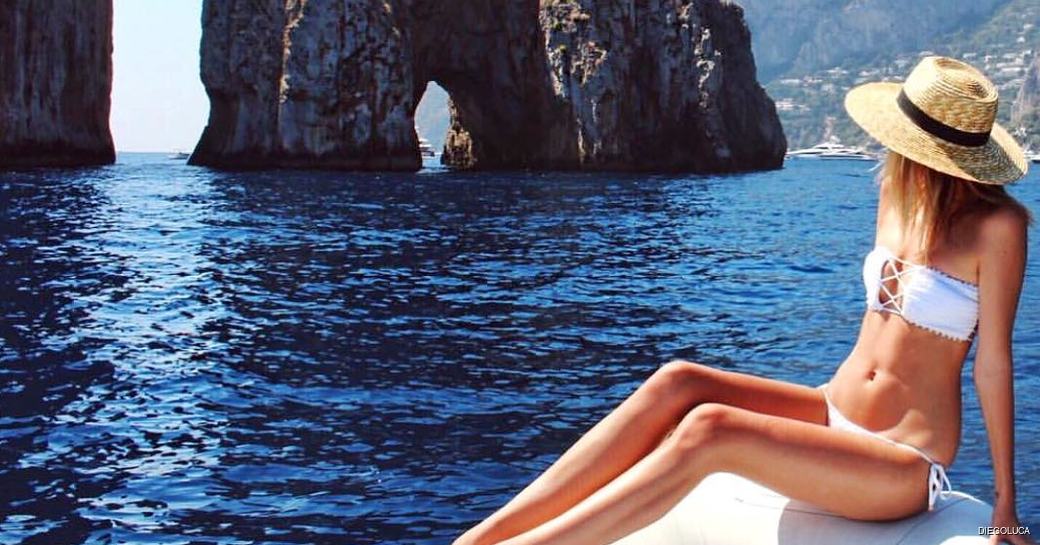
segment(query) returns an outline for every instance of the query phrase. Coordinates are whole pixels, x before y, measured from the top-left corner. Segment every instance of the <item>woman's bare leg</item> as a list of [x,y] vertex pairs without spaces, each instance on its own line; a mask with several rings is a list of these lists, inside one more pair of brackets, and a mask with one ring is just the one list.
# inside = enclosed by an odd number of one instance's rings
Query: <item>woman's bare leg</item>
[[727,471],[743,475],[789,497],[814,504],[852,519],[885,520],[905,517],[926,508],[928,463],[915,452],[863,435],[715,403],[701,404],[685,417],[677,429],[663,444],[618,477],[565,513],[529,531],[499,543],[503,545],[537,545],[555,543],[574,545],[607,545],[662,517],[710,472]]
[[544,472],[504,506],[455,541],[455,545],[481,545],[494,543],[525,532],[563,513],[586,498],[649,454],[692,408],[704,401],[718,401],[762,412],[824,424],[826,411],[822,392],[805,386],[744,374],[724,371],[678,359],[663,365],[630,396],[583,436]]

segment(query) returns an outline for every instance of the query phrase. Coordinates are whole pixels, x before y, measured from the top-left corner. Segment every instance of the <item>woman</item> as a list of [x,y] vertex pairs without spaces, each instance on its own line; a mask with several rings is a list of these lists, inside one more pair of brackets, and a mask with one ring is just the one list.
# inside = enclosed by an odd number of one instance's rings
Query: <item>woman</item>
[[[927,57],[911,73],[905,83],[870,83],[851,90],[844,103],[852,118],[890,150],[880,177],[875,246],[863,263],[868,306],[855,347],[828,383],[815,388],[678,361],[668,362],[503,508],[456,540],[455,544],[607,544],[659,519],[708,474],[723,471],[740,474],[788,496],[854,519],[888,521],[932,509],[949,485],[945,471],[954,460],[960,439],[960,372],[973,339],[978,338],[973,374],[987,428],[995,480],[992,526],[1018,528],[1013,464],[1012,327],[1024,274],[1029,213],[1001,187],[1025,175],[1027,164],[1021,148],[995,120],[997,89],[977,69],[951,58]],[[1036,544],[1028,535],[999,536],[1015,545]]]

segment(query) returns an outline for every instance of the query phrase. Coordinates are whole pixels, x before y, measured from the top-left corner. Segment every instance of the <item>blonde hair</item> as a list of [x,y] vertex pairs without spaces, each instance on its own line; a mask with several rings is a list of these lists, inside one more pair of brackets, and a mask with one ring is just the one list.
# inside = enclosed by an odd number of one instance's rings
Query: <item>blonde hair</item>
[[886,196],[897,214],[903,232],[907,233],[919,228],[922,238],[921,249],[927,257],[941,243],[947,240],[958,220],[965,215],[974,212],[983,212],[1009,207],[1024,216],[1028,223],[1032,223],[1031,215],[1027,208],[1009,194],[1002,185],[980,183],[962,179],[940,172],[914,161],[896,152],[889,150],[877,180],[879,184],[886,184]]

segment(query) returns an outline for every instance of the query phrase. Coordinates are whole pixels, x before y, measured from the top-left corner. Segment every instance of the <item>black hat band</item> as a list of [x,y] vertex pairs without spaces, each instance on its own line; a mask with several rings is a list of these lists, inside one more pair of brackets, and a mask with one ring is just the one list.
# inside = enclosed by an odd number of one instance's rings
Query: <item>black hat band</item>
[[989,131],[982,133],[963,131],[945,124],[931,117],[925,112],[916,106],[901,89],[897,99],[900,110],[919,128],[932,135],[954,144],[969,147],[982,147],[988,142],[990,135]]

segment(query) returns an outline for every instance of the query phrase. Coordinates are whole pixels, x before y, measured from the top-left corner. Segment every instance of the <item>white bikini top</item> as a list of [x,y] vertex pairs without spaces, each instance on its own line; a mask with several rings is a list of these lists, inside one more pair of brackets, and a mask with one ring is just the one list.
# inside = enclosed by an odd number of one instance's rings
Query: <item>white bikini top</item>
[[938,269],[900,259],[884,246],[878,245],[865,257],[863,273],[868,308],[875,311],[895,313],[911,324],[925,329],[944,337],[959,341],[970,341],[977,327],[978,313],[978,287],[974,284],[956,278]]

